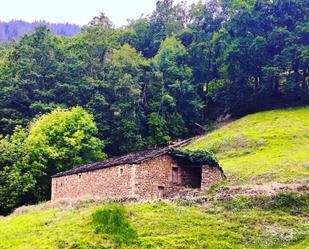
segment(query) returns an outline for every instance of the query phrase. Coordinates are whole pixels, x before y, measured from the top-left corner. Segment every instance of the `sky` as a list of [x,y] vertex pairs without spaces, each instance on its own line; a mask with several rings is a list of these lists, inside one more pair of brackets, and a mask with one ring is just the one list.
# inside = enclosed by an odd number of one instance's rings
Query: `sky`
[[[117,27],[127,24],[126,20],[139,18],[143,14],[150,14],[155,8],[157,0],[0,0],[1,5],[0,12],[0,21],[9,21],[13,19],[18,20],[22,20],[31,22],[37,20],[45,20],[51,22],[67,22],[77,24],[82,26],[88,23],[95,16],[99,15],[100,12],[104,12],[113,22]],[[197,0],[187,0],[188,5],[199,1]],[[179,3],[182,0],[174,0],[175,3]]]

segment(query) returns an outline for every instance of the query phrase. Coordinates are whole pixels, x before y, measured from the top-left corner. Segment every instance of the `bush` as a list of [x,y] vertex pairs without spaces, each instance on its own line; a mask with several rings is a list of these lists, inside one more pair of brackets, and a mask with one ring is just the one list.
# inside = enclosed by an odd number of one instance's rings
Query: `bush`
[[269,204],[269,208],[273,209],[288,210],[296,211],[298,210],[309,209],[309,195],[307,194],[301,194],[288,192],[284,192],[277,195],[276,195],[272,202]]
[[117,245],[128,244],[137,241],[137,234],[130,224],[126,216],[124,207],[116,204],[111,204],[103,208],[97,209],[92,215],[92,221],[95,227],[97,233],[101,233],[110,236],[112,240],[114,240]]

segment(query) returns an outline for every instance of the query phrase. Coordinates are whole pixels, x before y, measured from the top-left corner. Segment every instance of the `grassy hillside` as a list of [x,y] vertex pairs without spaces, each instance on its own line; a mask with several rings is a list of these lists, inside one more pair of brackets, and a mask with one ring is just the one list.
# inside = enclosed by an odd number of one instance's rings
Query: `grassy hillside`
[[270,182],[290,182],[309,183],[309,107],[292,109],[276,110],[263,112],[246,116],[219,129],[213,132],[187,147],[189,149],[205,149],[214,152],[217,156],[221,165],[227,174],[231,184],[258,184]]
[[[200,205],[193,205],[183,201],[175,203],[165,202],[126,205],[123,217],[120,209],[105,203],[86,203],[77,205],[48,208],[49,203],[27,208],[23,208],[14,214],[0,220],[0,249],[58,249],[141,248],[196,249],[209,248],[213,249],[256,248],[285,248],[302,249],[309,248],[309,195],[301,194],[282,193],[274,197],[243,197],[229,201],[222,201],[210,200]],[[309,183],[309,107],[286,110],[276,110],[249,115],[215,131],[189,146],[190,149],[205,149],[213,151],[217,156],[228,177],[228,184],[237,185],[276,182],[290,182]]]
[[[123,222],[117,216],[117,212],[113,214],[111,219],[117,226],[109,225],[107,230],[103,233],[94,224],[92,214],[109,206],[105,204],[84,204],[80,207],[70,208],[61,208],[45,210],[33,210],[29,209],[27,213],[21,214],[15,214],[0,220],[0,249],[6,249],[71,248],[69,249],[92,248],[166,248],[172,249],[207,248],[217,249],[231,248],[296,248],[303,249],[309,247],[309,218],[305,214],[309,212],[308,206],[309,197],[282,195],[276,201],[263,198],[252,200],[248,199],[236,200],[231,202],[209,203],[205,206],[194,206],[182,204],[174,204],[162,202],[127,205],[125,215],[127,220]],[[136,235],[128,241],[127,225]],[[293,202],[293,207],[286,207]]]

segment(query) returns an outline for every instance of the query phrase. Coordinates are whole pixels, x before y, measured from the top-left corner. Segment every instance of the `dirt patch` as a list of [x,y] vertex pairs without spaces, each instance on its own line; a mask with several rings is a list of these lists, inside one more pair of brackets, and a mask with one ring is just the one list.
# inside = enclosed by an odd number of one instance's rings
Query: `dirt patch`
[[273,196],[279,193],[284,192],[309,193],[309,185],[307,184],[295,184],[297,183],[290,184],[272,183],[274,184],[264,185],[241,186],[229,187],[223,187],[219,188],[216,194],[216,199],[219,200],[230,200],[236,197],[243,196],[252,196],[252,197],[260,195],[271,196]]

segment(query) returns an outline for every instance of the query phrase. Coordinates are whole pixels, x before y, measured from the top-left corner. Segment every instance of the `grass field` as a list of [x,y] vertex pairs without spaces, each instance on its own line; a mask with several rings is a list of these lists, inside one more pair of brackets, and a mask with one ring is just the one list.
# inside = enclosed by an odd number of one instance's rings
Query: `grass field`
[[0,220],[0,249],[11,249],[68,248],[72,249],[105,248],[167,248],[171,249],[208,248],[217,249],[232,248],[297,248],[302,249],[309,248],[309,226],[308,207],[309,197],[281,196],[281,199],[299,203],[298,207],[288,208],[272,205],[269,199],[259,199],[254,201],[241,199],[228,202],[208,203],[206,207],[183,204],[175,204],[163,202],[127,205],[125,210],[128,224],[136,233],[136,237],[132,240],[126,241],[125,231],[118,236],[124,236],[123,243],[117,244],[113,235],[108,232],[104,233],[98,232],[93,224],[92,215],[97,210],[101,210],[109,206],[105,204],[87,204],[73,208],[51,209],[44,211],[31,210],[25,214],[16,214],[4,219]]
[[262,184],[272,182],[280,182],[287,183],[292,182],[309,183],[309,107],[292,109],[277,110],[262,112],[246,116],[219,129],[213,132],[187,147],[189,149],[205,149],[214,152],[217,156],[221,165],[228,176],[229,183],[233,185],[248,184]]

